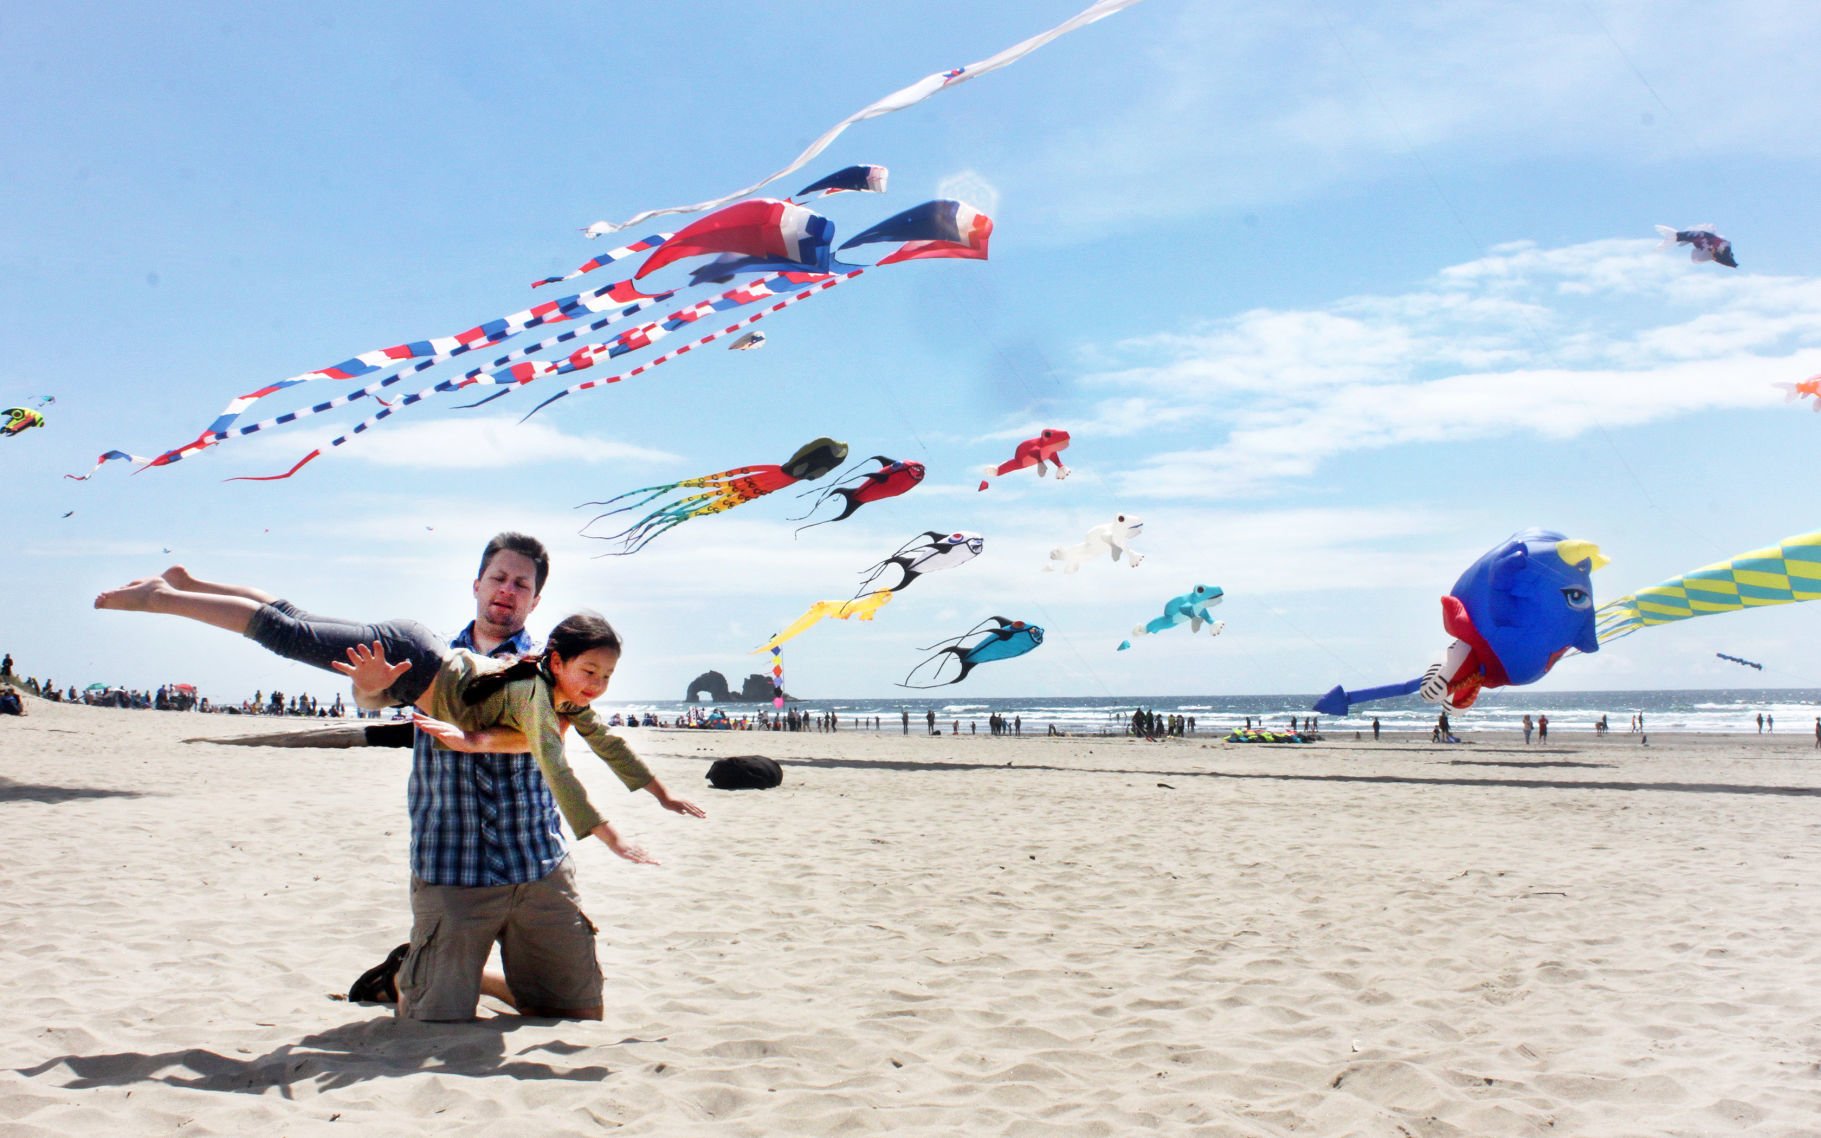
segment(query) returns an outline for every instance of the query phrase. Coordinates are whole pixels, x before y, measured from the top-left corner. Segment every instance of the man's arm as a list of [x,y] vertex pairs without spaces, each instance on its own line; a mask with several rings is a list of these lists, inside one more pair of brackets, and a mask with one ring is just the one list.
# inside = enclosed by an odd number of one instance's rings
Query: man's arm
[[496,726],[467,732],[458,726],[418,713],[413,716],[413,722],[421,730],[434,738],[441,749],[466,753],[529,753],[533,749],[524,733],[514,728]]

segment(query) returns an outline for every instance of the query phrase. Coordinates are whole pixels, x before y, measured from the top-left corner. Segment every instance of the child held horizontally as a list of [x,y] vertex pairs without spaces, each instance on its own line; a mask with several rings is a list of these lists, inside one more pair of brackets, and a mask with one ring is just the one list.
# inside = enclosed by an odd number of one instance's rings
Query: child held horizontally
[[551,631],[544,653],[510,664],[462,649],[444,647],[426,627],[410,620],[365,624],[314,615],[252,587],[202,582],[177,565],[159,576],[141,579],[97,595],[95,608],[174,614],[246,636],[282,657],[350,676],[360,706],[411,705],[419,712],[415,722],[444,748],[462,751],[530,751],[565,818],[578,836],[593,834],[627,861],[656,864],[642,848],[626,844],[593,806],[564,755],[563,727],[570,724],[630,790],[648,789],[667,810],[700,818],[706,814],[688,801],[674,798],[623,740],[607,731],[589,705],[604,693],[621,655],[621,638],[604,618],[584,611],[564,619]]

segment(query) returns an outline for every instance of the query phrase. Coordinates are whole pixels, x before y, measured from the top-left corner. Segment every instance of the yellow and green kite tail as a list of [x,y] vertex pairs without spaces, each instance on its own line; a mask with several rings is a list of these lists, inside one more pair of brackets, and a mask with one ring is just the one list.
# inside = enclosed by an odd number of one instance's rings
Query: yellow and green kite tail
[[1607,602],[1596,611],[1597,636],[1601,645],[1623,637],[1640,628],[1741,609],[1821,599],[1821,531],[1786,538],[1772,547],[1751,551]]

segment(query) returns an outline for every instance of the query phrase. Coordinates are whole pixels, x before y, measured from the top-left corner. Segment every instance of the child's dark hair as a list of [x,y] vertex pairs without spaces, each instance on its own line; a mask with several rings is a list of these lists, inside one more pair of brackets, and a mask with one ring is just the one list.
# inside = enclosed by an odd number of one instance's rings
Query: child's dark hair
[[540,595],[548,578],[550,569],[548,552],[541,542],[531,536],[514,531],[504,531],[494,536],[484,549],[477,575],[477,581],[485,576],[489,564],[495,555],[502,551],[514,552],[524,556],[533,562],[535,573],[535,593]]
[[611,624],[597,613],[582,611],[567,617],[552,629],[542,656],[527,656],[501,672],[476,678],[463,695],[464,703],[471,706],[480,703],[511,682],[537,674],[545,659],[552,655],[567,660],[594,649],[609,649],[617,655],[622,651],[622,640]]

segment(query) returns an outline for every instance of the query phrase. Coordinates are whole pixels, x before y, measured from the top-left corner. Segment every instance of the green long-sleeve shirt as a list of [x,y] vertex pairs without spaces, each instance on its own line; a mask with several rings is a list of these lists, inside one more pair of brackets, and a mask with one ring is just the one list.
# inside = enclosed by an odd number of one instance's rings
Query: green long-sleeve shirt
[[432,687],[430,715],[473,732],[495,726],[521,731],[559,808],[578,838],[585,836],[604,819],[589,801],[586,791],[566,759],[559,717],[566,718],[599,758],[609,766],[631,792],[640,790],[653,780],[653,774],[623,739],[611,734],[589,707],[557,704],[550,683],[541,673],[512,681],[476,704],[467,704],[463,695],[477,678],[503,670],[505,663],[461,649],[451,649]]

